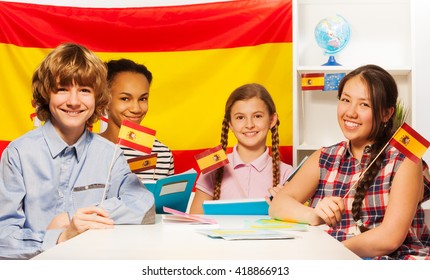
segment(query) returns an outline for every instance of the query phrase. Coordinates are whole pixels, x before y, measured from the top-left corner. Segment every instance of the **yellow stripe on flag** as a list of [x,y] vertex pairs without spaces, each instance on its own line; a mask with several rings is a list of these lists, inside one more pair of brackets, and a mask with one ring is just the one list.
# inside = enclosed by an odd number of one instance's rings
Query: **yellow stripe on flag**
[[228,160],[227,156],[225,152],[220,145],[218,146],[207,150],[200,154],[195,156],[196,159],[199,167],[202,173],[207,173],[228,164]]
[[324,84],[324,77],[318,77],[314,78],[306,78],[302,79],[302,87],[311,86],[323,86]]
[[128,160],[128,163],[131,171],[136,173],[139,172],[151,169],[153,169],[156,167],[157,159],[157,153],[154,154],[141,156],[133,158]]

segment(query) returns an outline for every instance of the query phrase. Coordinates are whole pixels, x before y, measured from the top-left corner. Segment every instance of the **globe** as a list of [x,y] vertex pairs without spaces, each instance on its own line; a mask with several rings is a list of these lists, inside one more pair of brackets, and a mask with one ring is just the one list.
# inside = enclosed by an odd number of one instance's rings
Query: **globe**
[[324,54],[330,56],[328,62],[322,65],[342,65],[337,62],[333,56],[343,50],[349,41],[350,37],[350,28],[348,23],[343,17],[339,15],[335,15],[323,19],[316,25],[315,30],[315,39],[318,45],[324,50]]

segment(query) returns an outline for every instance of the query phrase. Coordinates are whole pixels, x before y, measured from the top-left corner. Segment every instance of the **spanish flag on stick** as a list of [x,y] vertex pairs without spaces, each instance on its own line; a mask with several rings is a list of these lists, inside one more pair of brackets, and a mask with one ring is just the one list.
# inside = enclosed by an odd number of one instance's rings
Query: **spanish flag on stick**
[[118,144],[126,146],[133,149],[141,151],[147,154],[151,154],[153,145],[155,138],[156,131],[146,127],[137,124],[127,120],[123,120],[118,137]]
[[156,168],[157,158],[157,153],[153,153],[155,154],[145,155],[126,160],[127,161],[132,172],[136,173]]
[[301,75],[301,83],[302,91],[311,90],[324,90],[324,73],[306,73]]
[[205,174],[212,171],[217,169],[229,163],[227,156],[225,152],[222,148],[221,145],[219,145],[215,147],[207,150],[195,156],[195,158],[202,173]]
[[416,163],[418,163],[430,145],[430,142],[428,141],[406,123],[403,123],[402,125],[392,137],[389,143],[396,148],[406,156]]
[[414,162],[418,164],[422,157],[430,145],[430,142],[428,141],[406,123],[403,123],[397,130],[389,141],[385,145],[374,159],[361,174],[358,180],[357,180],[343,197],[344,198],[349,194],[351,190],[355,189],[358,183],[370,167],[376,160],[379,156],[386,148],[390,144]]

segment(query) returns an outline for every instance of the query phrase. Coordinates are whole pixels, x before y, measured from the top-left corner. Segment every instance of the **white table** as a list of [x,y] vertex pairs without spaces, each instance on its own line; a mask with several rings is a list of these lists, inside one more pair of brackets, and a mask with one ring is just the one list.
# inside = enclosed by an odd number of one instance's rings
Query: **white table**
[[332,260],[345,259],[356,260],[360,258],[329,235],[319,227],[310,227],[306,232],[290,231],[298,238],[285,240],[249,240],[229,241],[211,238],[198,232],[198,229],[219,228],[243,228],[245,221],[255,221],[261,218],[269,218],[265,216],[208,216],[218,221],[218,226],[165,224],[161,220],[161,215],[157,215],[156,225],[129,225],[117,226],[111,230],[90,230],[74,238],[45,251],[32,259],[39,259],[84,260],[88,259],[107,260],[222,260],[303,260],[307,259],[316,260],[328,259]]

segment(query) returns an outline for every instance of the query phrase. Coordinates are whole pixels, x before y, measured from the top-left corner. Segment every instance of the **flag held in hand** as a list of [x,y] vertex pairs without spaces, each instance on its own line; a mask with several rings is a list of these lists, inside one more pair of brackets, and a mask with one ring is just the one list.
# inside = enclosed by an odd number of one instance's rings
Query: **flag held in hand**
[[118,144],[123,145],[136,150],[141,151],[147,154],[151,154],[155,138],[156,131],[151,129],[132,122],[124,119],[121,126],[118,138]]
[[416,163],[418,163],[430,145],[430,142],[428,141],[422,136],[407,124],[403,123],[401,127],[397,131],[390,140],[390,144],[396,148],[406,156]]
[[154,154],[146,155],[145,155],[129,159],[127,161],[129,165],[130,169],[133,173],[136,173],[156,168],[157,158],[157,153]]
[[225,152],[222,148],[221,145],[219,145],[215,147],[207,150],[195,156],[195,158],[197,162],[202,173],[205,174],[212,171],[217,169],[229,163],[227,156]]

